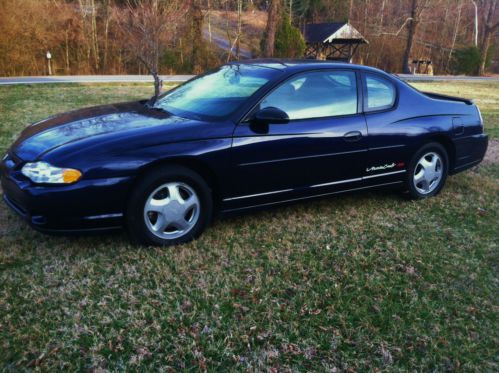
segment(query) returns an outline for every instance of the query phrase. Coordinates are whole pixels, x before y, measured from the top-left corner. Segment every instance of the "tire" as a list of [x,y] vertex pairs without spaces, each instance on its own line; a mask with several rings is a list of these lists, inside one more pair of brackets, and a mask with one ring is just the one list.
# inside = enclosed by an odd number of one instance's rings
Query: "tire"
[[138,183],[131,194],[126,211],[126,227],[132,239],[139,244],[155,246],[167,246],[180,244],[188,242],[198,237],[210,223],[213,215],[213,203],[211,191],[205,180],[199,175],[190,169],[180,166],[171,165],[156,168],[145,175]]
[[432,142],[421,147],[412,158],[410,162],[406,179],[406,186],[410,196],[414,199],[421,199],[431,197],[437,195],[442,189],[445,183],[448,174],[449,164],[449,160],[448,155],[444,147],[440,143]]

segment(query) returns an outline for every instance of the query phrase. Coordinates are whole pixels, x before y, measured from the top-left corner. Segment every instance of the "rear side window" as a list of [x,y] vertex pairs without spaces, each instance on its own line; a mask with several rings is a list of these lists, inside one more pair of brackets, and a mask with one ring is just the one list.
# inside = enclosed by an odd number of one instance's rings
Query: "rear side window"
[[366,90],[365,107],[365,111],[374,111],[388,109],[394,106],[396,96],[396,91],[394,85],[388,80],[384,78],[370,74],[366,74],[365,77]]
[[337,116],[357,114],[357,99],[356,76],[354,71],[316,71],[300,74],[288,80],[271,92],[260,104],[260,109],[268,107],[276,107],[286,112],[291,120],[292,120]]

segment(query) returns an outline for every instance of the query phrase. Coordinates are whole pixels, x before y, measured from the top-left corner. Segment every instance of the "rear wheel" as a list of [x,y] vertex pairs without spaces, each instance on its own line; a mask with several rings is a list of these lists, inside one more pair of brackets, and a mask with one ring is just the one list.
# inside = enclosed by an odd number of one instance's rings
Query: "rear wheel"
[[164,246],[185,243],[199,236],[211,220],[213,205],[210,189],[204,179],[191,170],[180,166],[166,166],[153,170],[142,179],[134,190],[129,200],[126,217],[127,229],[134,240],[142,244]]
[[406,185],[411,196],[416,199],[420,199],[430,197],[439,193],[443,187],[447,178],[448,168],[448,156],[444,147],[438,143],[428,143],[421,148],[414,156],[411,161],[407,176]]

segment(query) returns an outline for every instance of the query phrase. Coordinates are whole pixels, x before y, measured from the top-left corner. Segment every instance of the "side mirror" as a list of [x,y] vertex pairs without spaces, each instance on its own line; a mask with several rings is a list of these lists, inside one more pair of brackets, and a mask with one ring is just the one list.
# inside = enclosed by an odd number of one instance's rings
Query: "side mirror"
[[289,122],[289,117],[283,110],[273,107],[267,107],[258,111],[253,115],[252,120],[254,122],[264,124],[283,124]]

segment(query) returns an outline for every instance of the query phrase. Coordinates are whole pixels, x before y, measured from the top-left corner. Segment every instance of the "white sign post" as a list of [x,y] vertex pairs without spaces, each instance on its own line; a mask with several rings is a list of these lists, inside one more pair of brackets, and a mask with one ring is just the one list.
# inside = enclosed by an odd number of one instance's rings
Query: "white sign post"
[[48,74],[49,76],[52,75],[51,62],[52,55],[51,55],[50,51],[47,51],[46,55],[48,66]]

